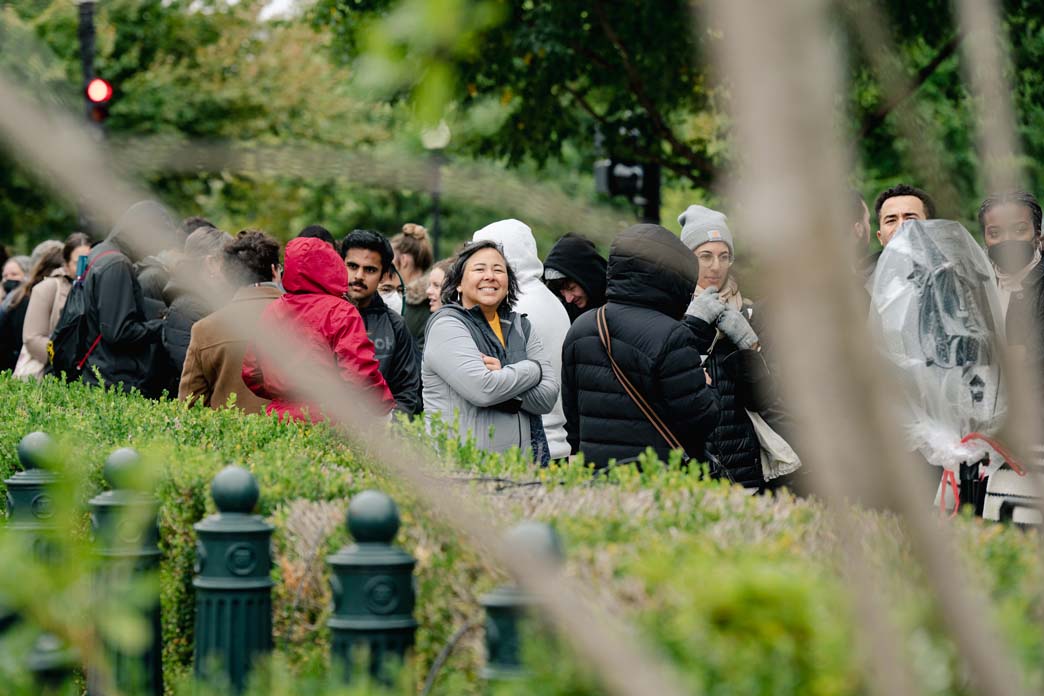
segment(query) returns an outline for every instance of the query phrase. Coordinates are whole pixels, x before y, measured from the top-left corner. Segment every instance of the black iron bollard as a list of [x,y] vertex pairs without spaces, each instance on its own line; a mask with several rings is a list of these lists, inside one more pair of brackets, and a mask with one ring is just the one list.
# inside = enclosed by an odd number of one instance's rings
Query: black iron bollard
[[[531,596],[512,585],[504,585],[483,596],[480,601],[486,612],[487,617],[485,626],[487,662],[481,673],[482,678],[488,681],[505,681],[519,678],[527,675],[521,656],[521,625],[534,601]],[[531,554],[544,557],[560,565],[564,557],[560,538],[550,525],[533,521],[527,521],[514,526],[505,537],[505,544],[509,547],[524,549]]]
[[243,690],[252,661],[272,650],[271,599],[271,538],[273,527],[252,513],[259,499],[259,489],[255,478],[244,468],[229,466],[222,470],[212,481],[211,493],[219,512],[196,524],[197,538],[196,576],[193,581],[196,592],[196,610],[194,664],[196,677],[206,678],[212,663],[216,663],[237,692]]
[[47,452],[55,445],[50,437],[44,433],[37,431],[24,436],[17,446],[17,454],[23,470],[4,481],[7,487],[8,529],[26,535],[37,559],[41,561],[52,561],[53,551],[43,533],[54,529],[53,516],[53,500],[50,488],[57,480],[57,474],[40,467],[45,463]]
[[397,508],[391,498],[379,491],[365,491],[352,498],[347,515],[348,529],[355,541],[327,559],[332,572],[331,579],[334,607],[328,623],[332,636],[332,661],[341,665],[347,679],[353,666],[353,655],[360,649],[369,650],[370,672],[375,677],[387,680],[391,675],[385,674],[386,656],[394,655],[401,660],[414,642],[417,623],[413,617],[415,602],[413,571],[416,561],[413,557],[391,544],[399,530],[400,520]]
[[[33,554],[40,563],[53,563],[57,561],[54,547],[46,535],[54,531],[54,502],[50,488],[59,480],[55,473],[41,468],[47,461],[48,453],[55,445],[46,433],[35,431],[23,437],[17,447],[17,454],[23,470],[5,481],[7,488],[8,529],[26,536]],[[55,636],[43,632],[35,641],[27,657],[27,667],[42,692],[56,692],[72,678],[77,662],[76,655]],[[9,625],[18,620],[15,615],[7,611],[2,611],[4,623]]]
[[[135,489],[134,478],[141,465],[137,451],[124,447],[112,453],[105,462],[102,475],[111,488],[90,500],[92,528],[103,564],[98,580],[99,590],[112,593],[126,592],[128,580],[157,571],[161,554],[158,547],[159,535],[157,524],[159,501],[153,494]],[[106,651],[114,683],[120,693],[163,696],[162,665],[162,635],[159,596],[146,610],[151,632],[150,644],[140,653],[128,654],[108,645]],[[96,679],[90,679],[87,689],[92,696],[100,696],[102,690]]]

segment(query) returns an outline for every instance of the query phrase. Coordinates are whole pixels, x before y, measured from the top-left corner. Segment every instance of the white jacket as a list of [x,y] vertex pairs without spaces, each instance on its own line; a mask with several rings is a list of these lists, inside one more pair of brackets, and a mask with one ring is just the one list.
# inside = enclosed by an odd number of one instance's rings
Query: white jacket
[[[519,299],[513,311],[527,316],[535,333],[539,336],[544,349],[551,361],[556,380],[560,383],[562,366],[562,349],[565,337],[570,327],[569,317],[562,303],[542,282],[543,265],[538,257],[536,243],[529,226],[514,218],[491,223],[473,235],[474,241],[493,240],[503,247],[506,258],[519,282]],[[567,458],[570,453],[565,430],[565,418],[559,393],[553,409],[542,417],[551,459]]]

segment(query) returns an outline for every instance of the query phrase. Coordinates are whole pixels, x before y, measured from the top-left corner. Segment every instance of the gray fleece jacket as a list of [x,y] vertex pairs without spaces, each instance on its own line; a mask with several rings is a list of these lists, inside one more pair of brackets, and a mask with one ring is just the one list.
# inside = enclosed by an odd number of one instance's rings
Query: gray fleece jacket
[[[460,438],[472,435],[480,449],[493,452],[504,452],[513,447],[528,448],[531,443],[529,414],[542,415],[549,413],[555,405],[560,389],[559,380],[537,331],[531,331],[527,342],[516,314],[501,317],[501,327],[509,346],[516,341],[525,341],[527,359],[507,365],[496,371],[487,369],[470,330],[462,318],[451,312],[441,311],[432,316],[427,327],[422,366],[423,401],[426,414],[438,413],[446,423],[452,423],[457,416]],[[521,400],[521,410],[515,413],[493,407],[515,399]]]

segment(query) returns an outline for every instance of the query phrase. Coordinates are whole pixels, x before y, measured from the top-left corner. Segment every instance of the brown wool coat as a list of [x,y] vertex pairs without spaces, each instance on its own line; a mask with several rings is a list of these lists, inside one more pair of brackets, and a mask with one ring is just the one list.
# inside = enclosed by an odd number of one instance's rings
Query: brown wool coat
[[201,398],[206,406],[217,409],[223,407],[232,393],[236,394],[236,407],[248,413],[264,413],[269,401],[253,394],[243,382],[241,374],[247,341],[236,336],[230,324],[230,316],[248,317],[255,325],[267,306],[282,295],[281,291],[273,286],[241,287],[229,304],[195,323],[192,328],[190,341],[180,382],[178,398],[192,403]]

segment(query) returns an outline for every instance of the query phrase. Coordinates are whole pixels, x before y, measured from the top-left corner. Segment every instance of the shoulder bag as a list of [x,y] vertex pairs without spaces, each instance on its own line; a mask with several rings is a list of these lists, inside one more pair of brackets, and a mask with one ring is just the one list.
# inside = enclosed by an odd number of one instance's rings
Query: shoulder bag
[[[604,305],[597,310],[596,321],[600,340],[606,351],[612,371],[628,396],[657,432],[666,442],[670,448],[682,451],[682,462],[687,465],[691,459],[681,442],[647,402],[640,392],[636,389],[616,362],[612,354],[610,333],[608,329],[605,314],[606,307]],[[711,476],[731,479],[730,473],[707,452]]]

